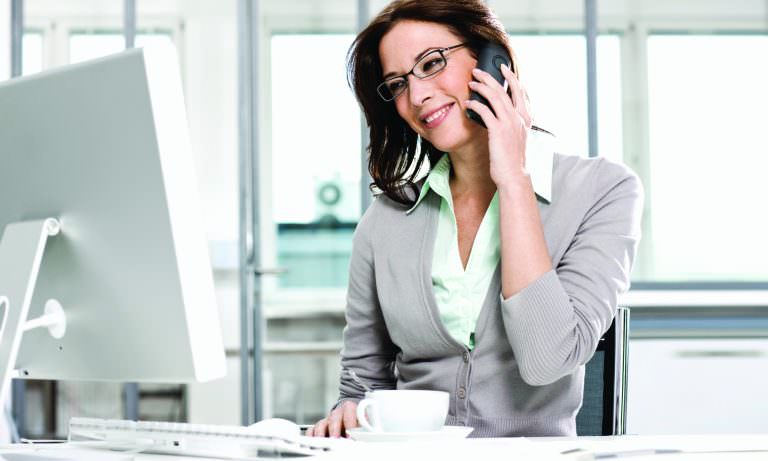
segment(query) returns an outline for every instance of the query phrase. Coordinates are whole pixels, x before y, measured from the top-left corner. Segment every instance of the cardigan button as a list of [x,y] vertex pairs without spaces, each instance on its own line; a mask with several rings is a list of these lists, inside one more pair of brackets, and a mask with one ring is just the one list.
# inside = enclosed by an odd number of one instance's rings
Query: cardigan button
[[457,394],[460,399],[464,399],[466,397],[466,393],[465,388],[461,387],[459,389]]
[[470,356],[468,351],[464,351],[463,353],[462,351],[462,358],[465,363],[468,363],[469,361]]

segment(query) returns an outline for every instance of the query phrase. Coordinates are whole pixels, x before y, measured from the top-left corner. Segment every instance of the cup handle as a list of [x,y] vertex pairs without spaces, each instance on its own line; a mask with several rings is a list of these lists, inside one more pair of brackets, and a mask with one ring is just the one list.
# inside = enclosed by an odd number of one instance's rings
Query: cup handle
[[379,432],[378,423],[377,425],[374,419],[373,425],[369,422],[366,411],[369,408],[374,408],[373,405],[374,401],[370,399],[364,399],[358,403],[357,410],[357,418],[358,422],[362,427],[371,432]]

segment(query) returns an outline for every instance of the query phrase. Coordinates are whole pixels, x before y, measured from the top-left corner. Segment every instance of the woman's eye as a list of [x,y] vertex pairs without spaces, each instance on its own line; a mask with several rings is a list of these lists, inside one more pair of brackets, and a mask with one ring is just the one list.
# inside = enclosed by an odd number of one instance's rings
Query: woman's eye
[[423,63],[422,67],[422,71],[426,73],[427,73],[439,67],[442,60],[440,57],[435,57],[437,58],[430,59]]
[[400,80],[396,80],[389,83],[388,84],[389,91],[394,93],[401,90],[404,86],[405,85],[404,81]]

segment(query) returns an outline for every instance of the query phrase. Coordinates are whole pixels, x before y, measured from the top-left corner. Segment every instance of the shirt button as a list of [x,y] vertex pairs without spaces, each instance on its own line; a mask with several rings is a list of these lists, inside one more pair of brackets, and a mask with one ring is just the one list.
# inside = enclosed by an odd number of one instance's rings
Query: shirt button
[[464,399],[466,396],[466,392],[464,388],[462,387],[458,389],[458,394],[457,394],[460,399]]
[[469,361],[469,353],[468,351],[464,351],[462,354],[462,358],[465,363],[468,363]]

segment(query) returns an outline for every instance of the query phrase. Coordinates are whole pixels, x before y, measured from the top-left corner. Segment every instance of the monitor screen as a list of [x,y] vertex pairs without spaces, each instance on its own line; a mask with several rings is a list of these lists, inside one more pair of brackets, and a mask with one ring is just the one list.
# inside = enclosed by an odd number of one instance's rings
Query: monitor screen
[[[166,382],[208,381],[225,375],[224,350],[203,223],[176,56],[158,55],[151,50],[138,49],[0,83],[0,230],[4,234],[0,246],[0,360],[3,370],[16,368],[25,378]],[[58,302],[66,314],[66,331],[59,339],[45,326],[24,331],[23,323],[42,315],[50,299]],[[61,228],[52,233],[34,226],[50,218]],[[43,250],[38,255],[31,248],[36,245]]]

